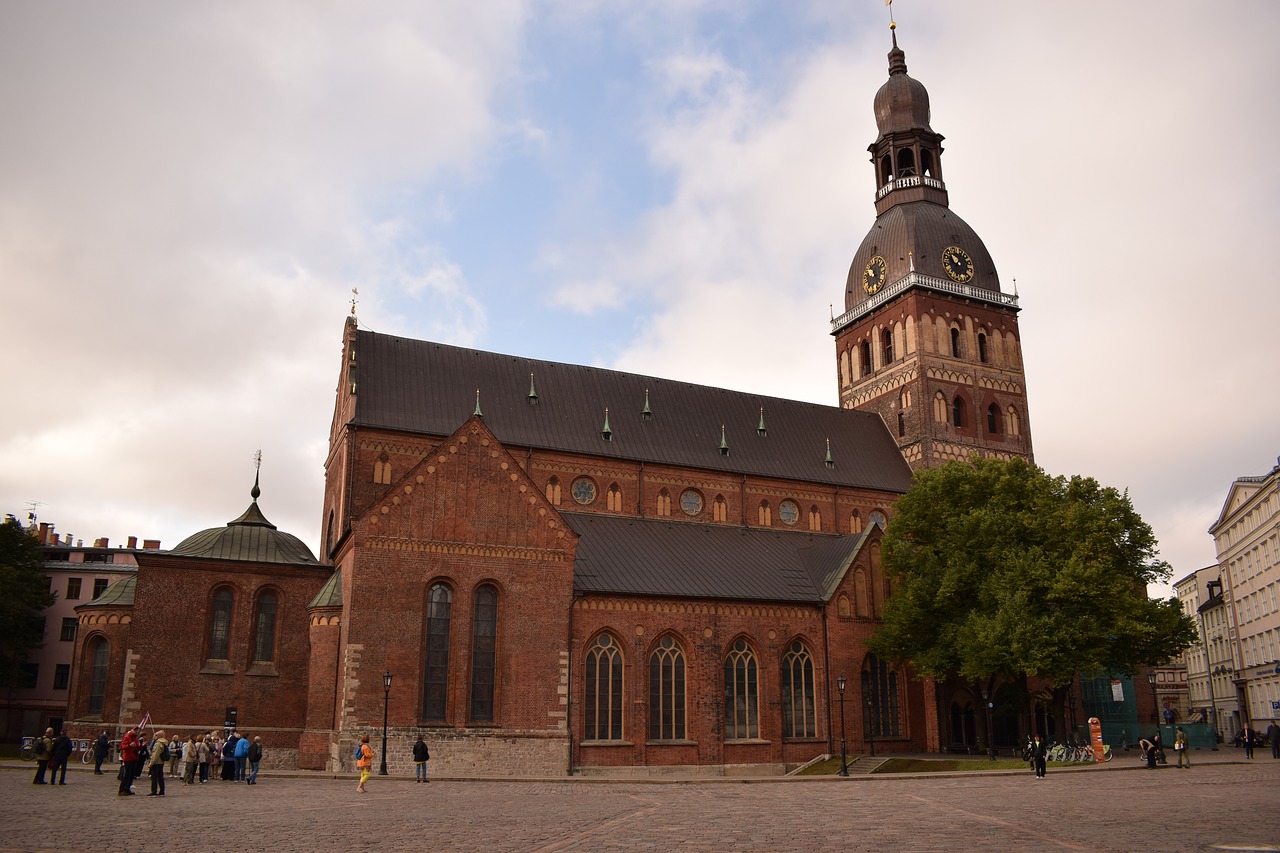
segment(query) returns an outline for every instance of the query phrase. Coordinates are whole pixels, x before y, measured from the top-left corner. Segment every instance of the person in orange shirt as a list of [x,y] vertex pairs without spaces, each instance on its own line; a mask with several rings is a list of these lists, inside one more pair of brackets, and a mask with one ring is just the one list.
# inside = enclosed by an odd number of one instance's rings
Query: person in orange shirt
[[361,745],[360,756],[357,762],[357,766],[360,772],[360,778],[356,791],[362,793],[366,792],[365,784],[370,777],[374,754],[372,749],[369,744],[369,736],[365,735],[361,737]]

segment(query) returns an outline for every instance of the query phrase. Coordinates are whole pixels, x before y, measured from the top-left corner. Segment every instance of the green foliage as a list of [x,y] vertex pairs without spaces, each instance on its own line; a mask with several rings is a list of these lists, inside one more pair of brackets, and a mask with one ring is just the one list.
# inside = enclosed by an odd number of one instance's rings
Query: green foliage
[[919,472],[913,485],[898,503],[884,539],[884,565],[895,590],[886,605],[884,623],[869,645],[877,656],[911,662],[918,671],[939,678],[956,672],[974,683],[1034,675],[1056,686],[1068,684],[1076,673],[1112,672],[1130,674],[1137,668],[1169,658],[1191,644],[1196,630],[1177,602],[1147,599],[1146,584],[1169,576],[1170,566],[1158,559],[1156,537],[1132,507],[1128,496],[1085,477],[1053,477],[1023,460],[974,459]]
[[8,686],[21,684],[21,667],[31,651],[42,646],[41,630],[43,611],[55,601],[55,595],[49,591],[49,582],[44,572],[43,551],[38,539],[11,518],[0,524],[0,640],[0,684]]

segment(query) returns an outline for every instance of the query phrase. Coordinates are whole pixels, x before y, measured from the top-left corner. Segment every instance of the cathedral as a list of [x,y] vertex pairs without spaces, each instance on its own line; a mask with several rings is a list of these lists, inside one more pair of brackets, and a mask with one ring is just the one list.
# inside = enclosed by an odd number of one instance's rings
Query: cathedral
[[149,714],[157,726],[182,733],[234,726],[262,737],[273,765],[332,771],[350,769],[353,741],[387,730],[389,767],[408,772],[411,742],[423,735],[441,775],[777,775],[829,753],[946,751],[973,747],[980,699],[958,685],[934,684],[865,650],[892,590],[880,564],[880,536],[914,470],[972,455],[1032,458],[1015,295],[1003,292],[993,261],[976,232],[951,210],[944,178],[942,136],[931,129],[928,91],[910,76],[895,33],[886,80],[873,99],[878,135],[870,147],[876,218],[851,260],[842,315],[833,320],[839,406],[824,406],[646,376],[400,338],[362,329],[353,313],[345,322],[326,462],[320,556],[266,520],[255,482],[249,507],[233,522],[194,534],[169,551],[138,554],[138,572],[77,609],[79,625],[68,716],[74,732],[124,727]]

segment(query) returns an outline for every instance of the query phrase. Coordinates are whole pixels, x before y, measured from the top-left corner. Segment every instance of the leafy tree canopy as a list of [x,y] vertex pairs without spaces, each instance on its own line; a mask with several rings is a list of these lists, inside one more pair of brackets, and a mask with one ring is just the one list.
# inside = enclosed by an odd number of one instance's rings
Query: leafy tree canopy
[[871,651],[883,658],[910,662],[919,672],[939,678],[956,672],[972,682],[1033,676],[1061,688],[1077,673],[1124,673],[1171,657],[1194,642],[1196,628],[1175,600],[1150,600],[1145,585],[1170,576],[1170,565],[1157,558],[1157,543],[1151,529],[1134,510],[1127,495],[1083,477],[1053,477],[1023,460],[974,459],[919,472],[911,488],[900,500],[884,537],[884,566],[894,586],[880,628],[870,642]]
[[43,550],[36,535],[22,527],[12,516],[0,524],[0,684],[17,685],[21,683],[21,667],[31,651],[42,646],[43,610],[52,604],[56,597],[49,589],[49,582],[44,570]]

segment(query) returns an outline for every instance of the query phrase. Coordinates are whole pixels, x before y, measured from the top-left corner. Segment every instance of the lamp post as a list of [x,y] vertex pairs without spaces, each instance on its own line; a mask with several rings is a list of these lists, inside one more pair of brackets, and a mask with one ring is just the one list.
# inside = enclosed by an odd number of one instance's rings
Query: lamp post
[[379,774],[384,776],[388,775],[386,756],[387,748],[387,728],[388,714],[389,694],[393,676],[388,670],[384,675],[384,717],[382,730],[381,753],[381,760]]
[[870,690],[865,694],[865,702],[867,710],[868,737],[869,745],[869,752],[871,757],[875,757],[874,740],[875,726],[875,707]]
[[984,687],[980,690],[986,713],[986,730],[988,746],[988,755],[990,760],[995,760],[992,725],[992,704],[988,688]]
[[1151,689],[1153,704],[1153,718],[1158,730],[1159,724],[1159,709],[1156,688],[1156,673],[1150,669],[1147,676]]
[[847,679],[843,676],[839,676],[836,680],[840,713],[841,735],[841,765],[838,775],[848,777],[846,751],[846,743],[844,713],[845,690],[847,683]]

